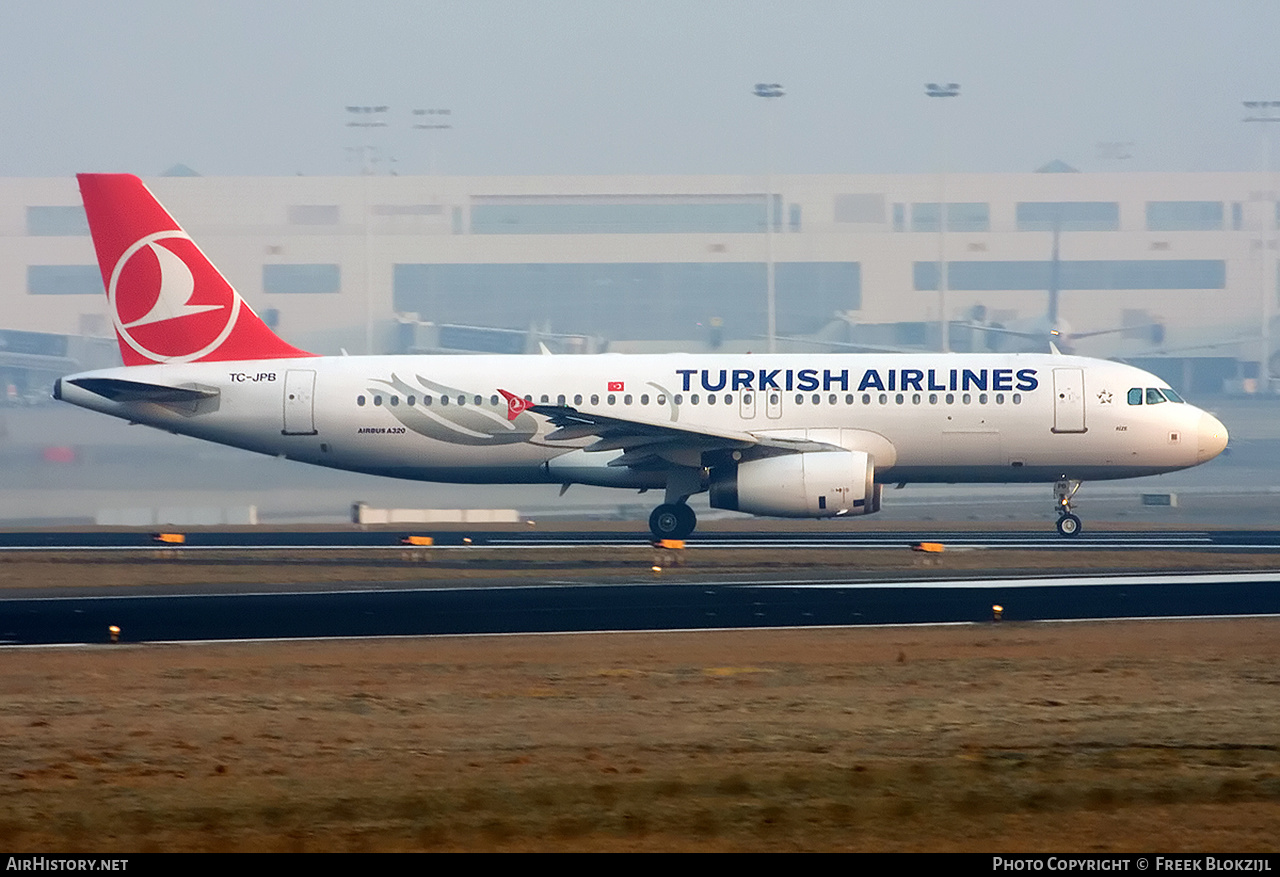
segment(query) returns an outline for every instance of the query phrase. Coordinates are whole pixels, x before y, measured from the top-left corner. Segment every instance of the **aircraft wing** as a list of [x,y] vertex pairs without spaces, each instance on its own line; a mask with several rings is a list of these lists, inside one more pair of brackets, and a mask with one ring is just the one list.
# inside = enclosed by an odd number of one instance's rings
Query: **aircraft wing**
[[1044,331],[1029,331],[1012,329],[1001,326],[977,323],[958,322],[953,325],[972,330],[1012,336],[1036,340],[1041,340],[1058,333]]
[[834,450],[837,446],[808,440],[758,436],[749,432],[714,429],[702,426],[683,426],[673,423],[654,423],[635,419],[584,412],[568,406],[533,404],[524,409],[546,417],[557,429],[545,437],[551,441],[564,441],[595,437],[595,441],[583,449],[589,452],[624,450],[623,454],[607,465],[646,468],[661,467],[671,463],[679,465],[701,465],[701,454],[710,451],[764,448],[783,453]]

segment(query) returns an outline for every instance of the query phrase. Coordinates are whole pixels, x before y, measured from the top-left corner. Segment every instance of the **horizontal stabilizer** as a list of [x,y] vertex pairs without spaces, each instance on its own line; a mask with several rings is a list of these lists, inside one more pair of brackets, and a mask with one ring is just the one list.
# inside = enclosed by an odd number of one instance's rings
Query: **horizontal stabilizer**
[[121,402],[150,402],[159,404],[194,403],[217,397],[220,393],[215,389],[204,389],[196,387],[175,387],[120,379],[104,378],[77,378],[68,382],[112,401]]

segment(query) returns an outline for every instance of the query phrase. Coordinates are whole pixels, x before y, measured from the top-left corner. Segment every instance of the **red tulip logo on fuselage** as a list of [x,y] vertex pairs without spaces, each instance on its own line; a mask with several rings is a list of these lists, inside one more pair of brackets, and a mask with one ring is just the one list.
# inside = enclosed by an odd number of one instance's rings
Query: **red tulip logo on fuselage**
[[109,282],[108,294],[117,333],[134,351],[155,362],[195,361],[217,350],[232,332],[240,311],[241,299],[209,263],[185,233],[174,230],[147,235],[126,249],[116,264]]

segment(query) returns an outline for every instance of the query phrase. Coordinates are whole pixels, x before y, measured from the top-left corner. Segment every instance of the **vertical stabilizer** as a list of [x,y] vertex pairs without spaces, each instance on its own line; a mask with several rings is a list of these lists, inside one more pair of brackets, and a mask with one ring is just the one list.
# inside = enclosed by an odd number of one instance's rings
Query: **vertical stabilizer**
[[136,176],[124,174],[81,174],[77,176],[124,364],[130,365],[178,362],[272,359],[312,356],[280,339],[260,319]]

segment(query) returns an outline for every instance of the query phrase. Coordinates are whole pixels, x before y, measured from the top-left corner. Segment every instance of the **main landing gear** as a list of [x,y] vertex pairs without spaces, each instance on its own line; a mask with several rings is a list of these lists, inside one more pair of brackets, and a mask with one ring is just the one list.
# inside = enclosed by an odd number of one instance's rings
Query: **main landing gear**
[[1056,528],[1060,535],[1066,537],[1075,537],[1080,533],[1082,525],[1081,519],[1071,512],[1072,505],[1071,501],[1083,482],[1075,479],[1062,479],[1055,484],[1055,503],[1058,516]]
[[695,512],[684,502],[660,504],[652,513],[649,520],[649,525],[654,538],[658,540],[672,539],[677,540],[686,538],[694,531],[697,522]]

